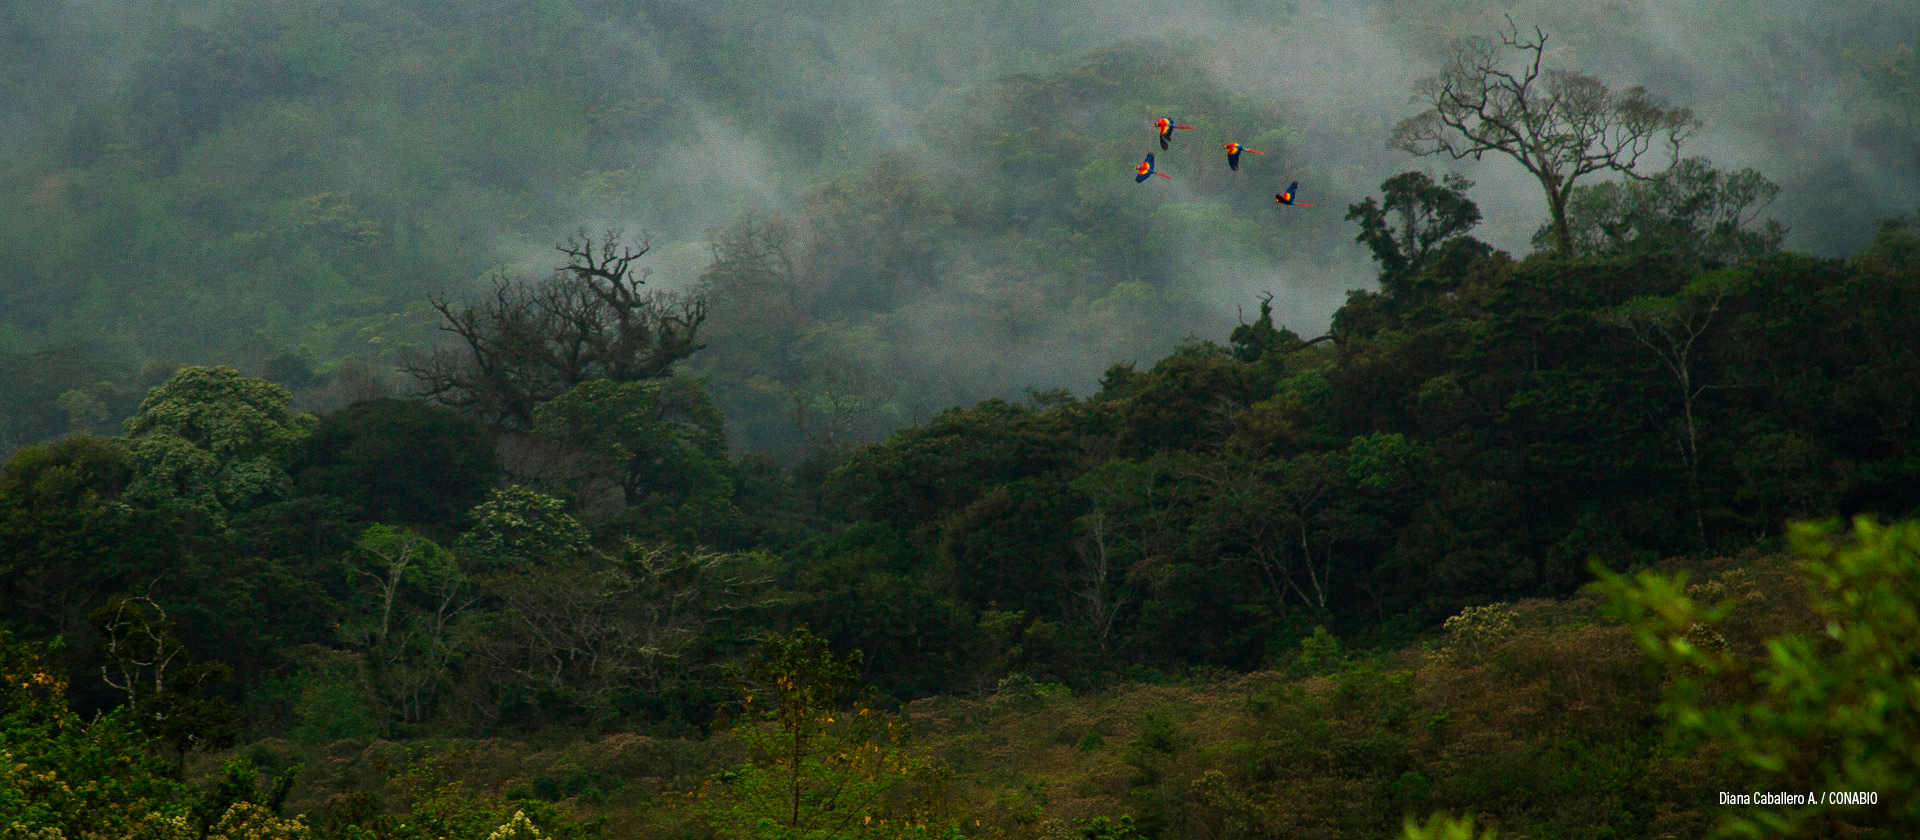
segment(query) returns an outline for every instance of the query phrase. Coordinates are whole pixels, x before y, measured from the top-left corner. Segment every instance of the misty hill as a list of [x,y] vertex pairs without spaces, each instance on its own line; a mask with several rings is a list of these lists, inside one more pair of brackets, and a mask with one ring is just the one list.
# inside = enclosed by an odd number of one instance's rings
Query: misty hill
[[[1279,835],[1484,840],[1459,814],[1510,837],[1805,836],[1876,840],[1919,832],[1915,657],[1920,648],[1920,266],[1910,3],[1481,5],[1440,0],[1038,4],[488,2],[0,3],[0,589],[0,833],[147,840],[512,840],[622,836],[780,840],[1220,840]],[[1545,100],[1531,99],[1484,63],[1536,54]],[[1845,802],[1716,802],[1731,789],[1839,791]],[[1493,147],[1413,158],[1500,121],[1524,125]],[[1602,159],[1552,157],[1594,125],[1622,146]],[[1153,117],[1194,125],[1155,149]],[[1149,147],[1167,178],[1130,178]],[[1262,149],[1229,171],[1222,141]],[[1296,179],[1303,208],[1269,198]]]
[[[657,285],[696,288],[742,217],[788,220],[813,258],[797,281],[810,296],[783,336],[765,338],[758,299],[716,302],[713,329],[777,341],[784,372],[743,372],[740,342],[722,342],[698,365],[735,421],[740,445],[789,451],[807,437],[775,403],[846,387],[808,371],[832,367],[885,392],[834,433],[867,437],[958,402],[1063,386],[1084,394],[1109,363],[1157,358],[1190,333],[1223,333],[1263,291],[1275,294],[1282,325],[1317,335],[1348,289],[1369,287],[1373,272],[1337,213],[1414,160],[1386,145],[1416,78],[1435,71],[1448,37],[1490,33],[1501,21],[1489,7],[1400,3],[960,4],[931,9],[850,0],[792,9],[740,3],[496,2],[459,10],[408,1],[304,4],[154,0],[127,4],[11,3],[0,17],[8,168],[0,185],[0,353],[74,349],[135,371],[148,362],[232,362],[299,386],[367,363],[378,377],[434,334],[422,300],[435,290],[477,296],[489,270],[540,275],[558,262],[548,249],[578,227],[652,232]],[[1873,220],[1906,212],[1917,181],[1910,5],[1868,2],[1633,9],[1537,3],[1508,11],[1551,32],[1554,62],[1653,90],[1700,113],[1706,128],[1686,149],[1729,169],[1755,168],[1784,188],[1770,212],[1789,227],[1789,247],[1842,255],[1863,246]],[[1515,166],[1491,161],[1462,165],[1488,218],[1484,238],[1521,252],[1544,212]],[[1165,113],[1198,127],[1162,158],[1176,180],[1137,187],[1122,177],[1152,141],[1146,123]],[[63,414],[41,402],[7,407],[16,447],[62,428]],[[1296,178],[1325,206],[1320,213],[1277,215],[1263,197]],[[1269,152],[1235,177],[1209,152],[1229,138]]]

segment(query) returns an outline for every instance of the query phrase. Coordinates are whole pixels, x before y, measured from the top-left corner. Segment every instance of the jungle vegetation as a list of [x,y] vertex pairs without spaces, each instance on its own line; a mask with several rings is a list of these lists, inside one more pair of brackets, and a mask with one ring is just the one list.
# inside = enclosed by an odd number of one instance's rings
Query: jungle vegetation
[[[1497,222],[1462,173],[1403,169],[1315,216],[1284,216],[1216,171],[1169,200],[1124,181],[1134,112],[1184,102],[1195,125],[1274,125],[1246,142],[1313,161],[1293,116],[1207,72],[1206,40],[1104,40],[1061,26],[977,45],[1004,67],[934,62],[909,82],[952,94],[892,148],[869,130],[872,112],[763,87],[778,68],[821,79],[836,45],[802,37],[756,51],[782,19],[724,14],[734,4],[512,3],[459,15],[429,3],[225,4],[153,1],[111,24],[62,6],[0,4],[5,66],[27,66],[84,32],[144,45],[130,68],[97,57],[4,84],[15,156],[0,193],[0,838],[1120,838],[1411,837],[1913,836],[1920,556],[1920,214],[1826,221],[1808,248],[1772,215],[1802,181],[1696,155],[1685,107],[1584,74],[1552,75],[1565,108],[1640,120],[1676,144],[1664,167],[1527,174],[1551,195],[1528,254],[1477,237]],[[687,238],[683,183],[632,158],[637,136],[661,152],[718,141],[713,120],[767,109],[784,114],[767,148],[829,150],[770,179],[798,200],[731,216]],[[1212,320],[1197,288],[1246,264],[1280,265],[1328,231],[1367,259],[1367,279],[1311,330],[1267,294],[1231,326]],[[1914,139],[1911,48],[1865,39],[1830,60],[1879,107],[1850,112],[1861,147],[1876,155]],[[1399,1],[1362,5],[1412,43],[1491,32],[1467,57],[1532,49],[1479,14],[1431,32]],[[1432,80],[1398,136],[1419,152],[1472,127]],[[1721,806],[1727,791],[1877,791],[1875,805]],[[858,45],[888,67],[947,53],[883,34]],[[1790,24],[1829,38],[1866,26],[1864,14]],[[694,281],[674,285],[652,270],[693,253]],[[666,214],[659,236],[594,221]],[[829,22],[872,12],[851,1],[826,5]],[[1394,121],[1358,119],[1384,150]],[[1011,2],[999,14],[1033,23],[1044,10]],[[907,152],[965,147],[965,164]],[[72,101],[59,88],[120,78]]]

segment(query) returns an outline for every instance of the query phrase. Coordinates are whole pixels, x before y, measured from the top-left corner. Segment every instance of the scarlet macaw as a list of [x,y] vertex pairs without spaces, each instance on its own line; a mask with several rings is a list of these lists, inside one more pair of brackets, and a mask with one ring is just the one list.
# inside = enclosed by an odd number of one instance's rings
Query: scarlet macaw
[[1239,159],[1242,152],[1259,155],[1263,155],[1263,152],[1244,147],[1237,143],[1229,142],[1222,147],[1226,150],[1230,169],[1237,171],[1239,167]]
[[1175,124],[1168,118],[1162,117],[1155,124],[1159,131],[1159,142],[1162,150],[1168,150],[1172,129],[1193,129],[1193,126]]
[[1170,176],[1154,170],[1154,155],[1150,152],[1141,163],[1136,166],[1137,175],[1136,180],[1137,183],[1146,181],[1150,176],[1155,175],[1170,179]]
[[1295,201],[1294,196],[1298,186],[1298,181],[1293,181],[1286,190],[1275,195],[1275,202],[1285,205],[1305,207],[1313,207],[1318,205],[1300,203]]

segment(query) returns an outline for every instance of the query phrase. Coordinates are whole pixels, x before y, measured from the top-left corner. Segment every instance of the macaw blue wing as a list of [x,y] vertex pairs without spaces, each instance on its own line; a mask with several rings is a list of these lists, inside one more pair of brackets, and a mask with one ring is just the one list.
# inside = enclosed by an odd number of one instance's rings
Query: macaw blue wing
[[1314,207],[1318,205],[1295,201],[1295,192],[1298,187],[1298,181],[1290,183],[1286,191],[1276,194],[1275,201],[1283,205],[1303,207]]
[[1229,153],[1228,158],[1230,169],[1237,171],[1239,167],[1240,152],[1236,152]]

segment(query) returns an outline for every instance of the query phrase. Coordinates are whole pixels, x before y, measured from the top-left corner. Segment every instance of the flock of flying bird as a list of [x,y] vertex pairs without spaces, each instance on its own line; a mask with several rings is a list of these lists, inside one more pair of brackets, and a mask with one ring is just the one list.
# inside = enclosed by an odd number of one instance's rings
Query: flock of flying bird
[[[1162,117],[1153,124],[1158,128],[1160,149],[1164,151],[1169,149],[1172,132],[1176,129],[1194,129],[1194,126],[1174,124],[1171,119]],[[1235,142],[1223,144],[1230,169],[1238,171],[1242,152],[1263,156],[1263,152],[1245,147]],[[1154,175],[1171,179],[1169,175],[1156,171],[1154,155],[1149,152],[1143,161],[1136,166],[1136,183],[1144,182]],[[1296,202],[1294,196],[1299,184],[1296,180],[1283,191],[1275,194],[1275,201],[1283,205],[1305,207],[1313,207],[1317,205]]]

